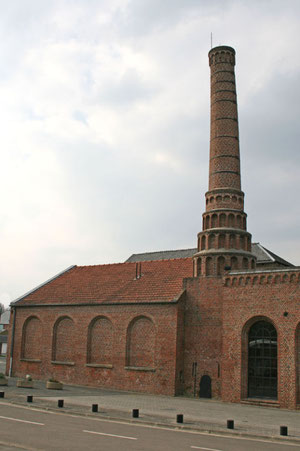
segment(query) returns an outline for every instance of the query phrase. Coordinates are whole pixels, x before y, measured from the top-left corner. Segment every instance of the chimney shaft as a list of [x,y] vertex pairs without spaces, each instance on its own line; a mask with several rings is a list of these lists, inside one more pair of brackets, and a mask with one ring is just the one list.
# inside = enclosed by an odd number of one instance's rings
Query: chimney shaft
[[254,269],[256,262],[255,256],[251,252],[251,234],[247,232],[246,215],[244,211],[244,194],[241,190],[240,159],[237,103],[234,65],[235,67],[235,50],[227,46],[220,46],[209,50],[209,63],[211,71],[211,121],[210,144],[209,179],[209,190],[206,194],[206,210],[203,216],[203,231],[198,234],[197,252],[194,257],[194,276],[222,276],[226,268],[231,267],[232,270],[243,269]]
[[210,143],[209,187],[209,191],[216,189],[224,188],[241,189],[240,166],[239,138],[236,87],[234,67],[235,65],[235,51],[230,47],[223,46],[212,49],[209,53],[209,63],[211,71],[211,120]]

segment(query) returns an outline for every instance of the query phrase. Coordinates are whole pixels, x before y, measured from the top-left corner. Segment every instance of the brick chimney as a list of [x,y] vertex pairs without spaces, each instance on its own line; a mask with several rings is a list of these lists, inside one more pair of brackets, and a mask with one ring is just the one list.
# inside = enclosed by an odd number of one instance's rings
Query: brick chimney
[[227,269],[254,269],[256,264],[255,256],[251,253],[251,234],[247,232],[246,220],[247,216],[244,210],[244,194],[241,190],[240,158],[236,86],[234,69],[235,63],[235,50],[227,46],[220,46],[209,50],[209,63],[211,70],[211,114],[209,180],[209,191],[205,194],[206,202],[206,210],[203,216],[203,231],[198,234],[198,251],[194,257],[194,276],[221,276]]

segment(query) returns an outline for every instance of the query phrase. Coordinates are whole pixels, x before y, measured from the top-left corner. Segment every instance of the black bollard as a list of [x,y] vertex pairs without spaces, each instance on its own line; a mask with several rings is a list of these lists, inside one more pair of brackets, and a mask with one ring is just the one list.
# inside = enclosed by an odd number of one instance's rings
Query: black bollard
[[133,409],[132,412],[132,417],[135,418],[139,418],[139,409]]
[[33,396],[32,395],[28,395],[27,397],[27,401],[28,403],[32,403],[33,401]]
[[177,414],[176,421],[178,423],[183,423],[183,414]]
[[63,408],[64,406],[64,400],[58,400],[58,406],[59,408]]
[[280,435],[285,436],[289,435],[288,434],[288,427],[286,426],[280,426]]
[[98,412],[98,404],[92,404],[92,412]]
[[4,396],[5,392],[3,391],[1,391],[0,394],[0,398],[4,398]]
[[227,428],[230,429],[234,429],[234,420],[227,420]]

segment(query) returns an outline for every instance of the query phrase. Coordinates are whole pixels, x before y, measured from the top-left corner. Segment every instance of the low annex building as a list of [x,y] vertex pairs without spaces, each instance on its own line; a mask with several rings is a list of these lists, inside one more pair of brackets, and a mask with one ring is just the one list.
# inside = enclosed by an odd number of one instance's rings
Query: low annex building
[[52,376],[64,382],[168,395],[184,395],[219,398],[225,401],[258,403],[296,409],[300,404],[300,267],[294,266],[257,243],[252,243],[251,235],[247,230],[247,216],[244,210],[244,194],[241,190],[240,157],[235,79],[235,51],[231,47],[219,46],[208,52],[211,71],[211,126],[209,180],[202,230],[198,235],[196,249],[176,250],[132,255],[125,263],[93,266],[73,266],[16,300],[12,305],[7,366],[10,375],[21,376],[29,373],[35,378],[45,379]]

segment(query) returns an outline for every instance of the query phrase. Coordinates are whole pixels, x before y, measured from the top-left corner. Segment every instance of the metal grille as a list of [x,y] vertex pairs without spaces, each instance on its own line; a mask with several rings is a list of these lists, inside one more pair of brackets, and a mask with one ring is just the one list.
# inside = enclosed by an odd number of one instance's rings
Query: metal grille
[[248,344],[248,396],[251,397],[277,399],[277,334],[276,330],[272,324],[265,321],[259,321],[250,328]]

